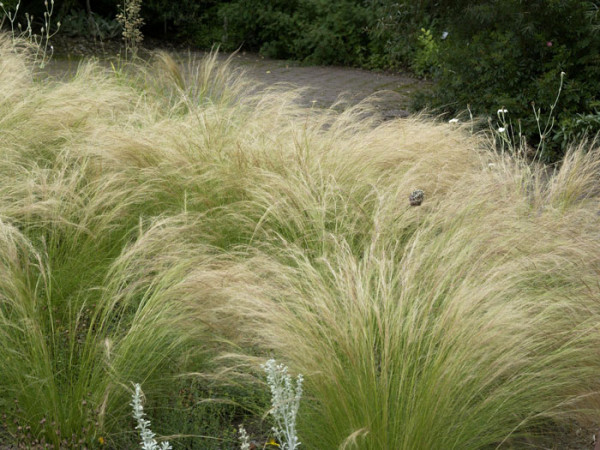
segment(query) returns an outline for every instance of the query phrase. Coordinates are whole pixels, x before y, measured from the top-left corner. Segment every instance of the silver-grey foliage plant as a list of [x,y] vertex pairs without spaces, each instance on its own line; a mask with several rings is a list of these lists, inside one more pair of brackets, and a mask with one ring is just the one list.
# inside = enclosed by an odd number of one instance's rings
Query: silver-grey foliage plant
[[135,389],[132,398],[131,405],[133,409],[133,415],[137,422],[136,429],[138,429],[142,440],[140,443],[143,450],[168,450],[172,449],[171,445],[167,442],[163,442],[159,445],[154,438],[155,434],[150,430],[150,421],[144,418],[145,414],[143,410],[142,398],[143,394],[140,384],[135,383],[134,387]]
[[267,382],[271,391],[271,408],[270,413],[273,417],[276,423],[272,430],[275,436],[281,444],[281,450],[293,450],[299,447],[301,443],[299,441],[296,432],[296,420],[302,395],[302,388],[303,378],[301,374],[297,376],[295,388],[286,366],[282,364],[277,364],[274,359],[269,359],[262,367],[265,371],[267,375]]

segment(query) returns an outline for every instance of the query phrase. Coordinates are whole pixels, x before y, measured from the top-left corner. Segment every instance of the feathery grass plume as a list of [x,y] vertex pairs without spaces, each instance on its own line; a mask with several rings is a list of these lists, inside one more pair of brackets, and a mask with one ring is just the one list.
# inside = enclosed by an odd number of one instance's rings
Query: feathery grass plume
[[[309,197],[292,176],[278,197],[280,205],[289,199],[276,223],[288,226],[299,215],[294,235],[264,223],[276,207],[267,208],[260,226],[274,238],[266,241],[255,236],[252,246],[261,250],[248,249],[248,271],[253,271],[237,289],[244,291],[249,283],[257,284],[250,296],[229,287],[232,307],[239,313],[244,338],[286,359],[296,371],[308,374],[306,392],[314,401],[301,419],[302,440],[308,446],[331,448],[354,442],[361,448],[478,448],[499,444],[550,418],[586,417],[585,408],[595,403],[597,359],[593,350],[599,337],[593,319],[597,312],[598,284],[597,195],[591,182],[597,174],[598,156],[576,150],[548,180],[525,163],[491,155],[492,170],[477,153],[458,152],[469,163],[461,165],[448,160],[449,170],[428,181],[435,195],[420,216],[408,209],[402,173],[394,185],[378,180],[377,201],[366,216],[375,224],[357,246],[354,232],[334,227],[324,228],[323,214],[331,208],[336,226],[352,212],[339,206],[349,191],[339,192],[336,203],[313,205],[295,199]],[[315,198],[332,185],[333,176],[327,182],[315,183]],[[268,182],[254,190],[267,192],[279,184]],[[574,190],[578,191],[564,202],[559,194]],[[317,235],[311,230],[317,223],[324,231]],[[408,169],[404,177],[419,180]],[[576,160],[578,172],[571,170]]]
[[[174,66],[112,73],[87,63],[71,81],[35,83],[25,61],[0,38],[0,84],[11,88],[0,92],[0,354],[0,403],[11,427],[31,426],[33,443],[38,436],[55,446],[94,445],[100,435],[111,447],[128,447],[128,380],[140,380],[157,409],[169,403],[170,377],[201,370],[208,355],[234,351],[251,362],[270,354],[305,376],[305,402],[298,418],[299,438],[307,448],[411,449],[416,448],[477,449],[504,443],[563,419],[593,420],[599,407],[598,312],[600,252],[598,234],[598,152],[586,147],[574,149],[556,171],[489,151],[486,140],[461,127],[417,117],[381,123],[367,102],[342,113],[298,106],[298,92],[277,87],[256,92],[218,68],[214,54],[195,75]],[[427,199],[416,209],[406,199],[417,186]],[[214,364],[229,375],[224,359],[216,358]]]
[[[0,47],[4,63],[0,78],[13,88],[0,103],[2,109],[0,148],[0,202],[5,240],[0,250],[6,252],[6,281],[0,288],[2,374],[2,403],[12,426],[30,429],[32,438],[25,445],[35,445],[36,439],[58,446],[92,445],[100,432],[114,446],[127,446],[127,436],[115,434],[125,426],[127,390],[123,386],[131,379],[143,379],[154,399],[167,390],[165,379],[184,370],[185,364],[201,365],[203,347],[199,339],[203,327],[175,304],[180,300],[167,294],[180,281],[174,270],[155,273],[154,279],[128,295],[112,285],[131,287],[122,280],[131,278],[118,270],[131,247],[144,242],[140,216],[177,208],[173,205],[152,205],[158,190],[144,184],[142,176],[132,164],[111,165],[109,156],[112,143],[105,132],[128,136],[129,149],[139,149],[146,145],[136,130],[154,125],[154,107],[139,102],[140,94],[93,64],[84,65],[70,82],[34,83],[10,45]],[[119,302],[125,298],[131,302],[122,307]],[[156,129],[153,133],[165,136],[164,130]]]
[[4,112],[5,106],[17,99],[23,97],[24,91],[24,87],[33,83],[33,68],[31,62],[31,48],[25,44],[21,48],[15,49],[15,45],[7,34],[0,32],[0,50],[3,59],[3,63],[0,67],[0,74],[5,84],[0,94],[0,107]]
[[257,83],[244,79],[242,69],[232,67],[231,61],[234,56],[222,57],[216,49],[201,57],[190,54],[172,54],[162,51],[153,52],[147,61],[139,59],[132,61],[119,61],[112,66],[114,75],[124,84],[132,87],[142,94],[141,100],[156,113],[156,121],[169,117],[177,119],[196,119],[207,126],[205,115],[211,116],[218,111],[228,117],[247,103],[249,90],[257,91]]

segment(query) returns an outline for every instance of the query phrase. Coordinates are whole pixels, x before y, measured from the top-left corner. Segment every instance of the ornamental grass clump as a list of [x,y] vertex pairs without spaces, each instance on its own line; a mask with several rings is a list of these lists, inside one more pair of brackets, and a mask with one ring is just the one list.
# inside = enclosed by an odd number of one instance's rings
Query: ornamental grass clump
[[179,301],[173,291],[181,283],[189,261],[182,257],[176,266],[154,256],[155,266],[163,269],[130,282],[132,277],[121,269],[133,255],[143,260],[153,242],[146,234],[161,222],[152,214],[160,214],[157,186],[145,185],[131,164],[111,165],[110,149],[119,148],[107,131],[126,138],[117,145],[139,150],[145,144],[136,131],[153,123],[151,107],[131,108],[141,94],[93,65],[82,66],[76,76],[67,82],[35,82],[24,57],[15,53],[10,39],[1,38],[0,53],[3,64],[0,76],[5,87],[0,102],[0,195],[3,279],[0,283],[0,309],[1,405],[6,414],[6,435],[2,434],[1,442],[10,441],[20,427],[30,429],[30,439],[22,444],[28,446],[40,441],[59,447],[73,444],[94,446],[100,437],[111,446],[127,448],[129,436],[117,433],[126,424],[128,391],[124,387],[130,379],[141,379],[155,399],[170,389],[163,382],[180,373],[187,363],[197,369],[203,349],[198,339],[202,333],[187,310],[175,305]]
[[[9,37],[1,37],[0,48],[0,270],[0,405],[6,417],[0,440],[31,447],[42,441],[57,446],[81,445],[129,448],[137,444],[128,404],[130,379],[144,384],[157,434],[173,435],[192,422],[191,407],[175,409],[184,394],[175,387],[193,371],[205,393],[218,384],[232,405],[256,414],[252,423],[237,410],[230,422],[212,430],[218,442],[232,442],[240,419],[254,426],[271,404],[248,394],[257,391],[256,377],[249,376],[268,355],[288,365],[290,373],[302,373],[302,409],[285,402],[296,414],[293,445],[311,448],[411,449],[477,449],[502,446],[542,445],[559,424],[596,422],[599,409],[600,335],[596,318],[600,313],[599,154],[593,141],[572,148],[560,165],[552,168],[494,151],[493,137],[471,134],[469,123],[439,123],[421,116],[383,122],[369,102],[340,112],[298,106],[299,92],[279,86],[261,90],[221,66],[214,54],[191,72],[166,55],[137,70],[108,71],[92,63],[82,65],[72,80],[35,82],[28,56],[16,53]],[[168,410],[171,423],[158,419]],[[210,440],[197,436],[204,449]]]
[[[493,171],[485,166],[455,184],[454,191],[428,201],[422,208],[430,207],[413,228],[407,227],[400,208],[393,210],[386,205],[406,205],[405,193],[383,191],[368,244],[357,254],[356,243],[333,233],[327,234],[326,251],[314,258],[314,248],[305,249],[302,242],[282,241],[252,253],[247,270],[254,272],[256,287],[250,296],[240,292],[232,302],[245,320],[242,325],[245,338],[288,358],[292,367],[306,375],[305,390],[309,398],[299,418],[300,439],[307,447],[336,448],[343,444],[350,448],[481,448],[502,443],[518,443],[518,438],[552,420],[592,418],[597,407],[596,356],[593,347],[599,338],[593,317],[597,312],[598,282],[597,199],[592,200],[595,188],[583,180],[598,173],[598,158],[573,156],[547,182],[525,164],[499,158]],[[562,195],[572,189],[578,193],[566,199]]]

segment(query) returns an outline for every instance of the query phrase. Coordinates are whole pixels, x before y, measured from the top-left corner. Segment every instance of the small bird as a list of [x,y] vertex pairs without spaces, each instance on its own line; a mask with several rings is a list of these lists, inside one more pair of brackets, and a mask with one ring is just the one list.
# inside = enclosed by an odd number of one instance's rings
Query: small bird
[[424,191],[420,189],[415,189],[417,190],[412,191],[409,197],[409,201],[411,206],[420,206],[422,203],[424,199]]

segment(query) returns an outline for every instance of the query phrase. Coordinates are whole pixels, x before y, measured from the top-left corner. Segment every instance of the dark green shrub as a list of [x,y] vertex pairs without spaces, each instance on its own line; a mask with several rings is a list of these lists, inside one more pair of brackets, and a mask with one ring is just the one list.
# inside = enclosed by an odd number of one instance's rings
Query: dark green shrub
[[417,48],[413,56],[412,67],[416,74],[422,77],[425,77],[436,72],[439,68],[439,57],[440,45],[433,35],[432,31],[428,29],[422,28],[417,39]]
[[[518,121],[530,145],[542,148],[542,158],[550,162],[560,158],[569,140],[580,135],[583,129],[593,132],[599,130],[597,121],[587,119],[585,127],[577,125],[576,114],[586,117],[593,112],[600,99],[600,44],[598,2],[574,0],[508,0],[482,1],[463,2],[449,12],[448,27],[450,34],[439,53],[441,69],[436,88],[428,103],[452,113],[466,109],[468,104],[474,114],[491,115],[500,107],[507,108],[514,127]],[[533,108],[541,110],[542,129],[547,121],[556,121],[552,134],[541,141]],[[565,72],[564,85],[552,119],[548,117],[550,107],[555,101],[560,85],[561,72]]]
[[278,0],[235,0],[221,3],[219,7],[219,22],[223,24],[224,32],[223,48],[232,49],[241,47],[253,51],[259,51],[266,56],[277,58],[290,58],[317,64],[337,64],[361,66],[372,68],[394,68],[410,66],[419,41],[421,27],[433,30],[437,16],[442,10],[437,2],[424,0],[419,2],[382,0],[294,0],[290,1]]
[[[440,34],[436,26],[444,9],[439,1],[347,0],[185,0],[178,2],[163,0],[143,0],[142,15],[145,22],[142,32],[147,37],[188,43],[201,48],[212,48],[215,44],[228,51],[240,48],[251,51],[258,51],[265,56],[300,60],[317,64],[337,64],[361,66],[371,68],[390,68],[411,67],[416,54],[417,60],[425,55],[419,41],[421,27],[430,30],[435,40]],[[66,32],[71,35],[114,35],[114,29],[108,30],[118,10],[119,0],[99,0],[89,3],[84,0],[57,0],[57,18],[67,23]],[[23,4],[33,5],[34,0],[23,0]],[[91,28],[90,23],[100,24]]]
[[75,8],[61,18],[61,33],[70,36],[83,36],[95,38],[102,40],[111,39],[121,36],[122,30],[122,26],[113,17],[112,19],[103,17],[95,13],[88,14],[83,10]]
[[331,64],[363,65],[368,56],[369,48],[369,40],[367,32],[367,28],[371,20],[371,11],[359,2],[352,0],[338,0],[334,2],[323,0],[321,1],[304,1],[301,5],[301,14],[303,21],[303,32],[295,41],[296,51],[300,58],[312,63]]
[[342,0],[330,1],[322,0],[268,1],[237,0],[231,3],[220,5],[219,14],[227,28],[226,48],[242,47],[275,58],[290,58],[307,61],[311,63],[359,65],[368,58],[369,41],[367,30],[373,13],[361,3],[355,0]]
[[209,49],[213,44],[221,41],[223,31],[217,15],[218,6],[221,2],[214,0],[183,0],[175,2],[167,0],[144,0],[142,12],[146,25],[143,30],[146,35],[174,41],[185,41]]
[[422,28],[431,32],[433,39],[438,39],[439,35],[437,27],[439,17],[443,17],[445,8],[440,1],[426,0],[415,1],[405,0],[401,1],[387,0],[367,0],[363,3],[374,13],[367,30],[370,41],[370,52],[368,66],[374,68],[402,68],[413,67],[415,60],[415,53],[419,51],[419,40]]
[[224,3],[220,5],[218,13],[224,29],[223,45],[225,49],[235,49],[240,47],[252,51],[260,51],[268,56],[278,58],[293,58],[297,57],[294,51],[294,42],[301,32],[298,9],[299,9],[299,1],[271,0],[237,0],[230,3]]
[[581,141],[587,138],[594,138],[600,129],[600,109],[596,109],[594,113],[586,114],[577,114],[574,116],[566,117],[559,123],[553,139],[557,144],[564,145],[565,142],[574,141]]

